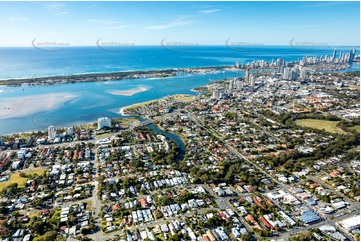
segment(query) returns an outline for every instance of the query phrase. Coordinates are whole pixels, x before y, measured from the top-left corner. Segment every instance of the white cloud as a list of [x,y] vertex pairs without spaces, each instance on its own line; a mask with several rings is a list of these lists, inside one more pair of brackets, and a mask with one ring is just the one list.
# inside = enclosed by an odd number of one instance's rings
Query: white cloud
[[65,16],[70,14],[68,13],[70,12],[66,11],[66,5],[64,3],[56,2],[45,2],[47,3],[41,2],[33,2],[35,3],[42,6],[48,11],[53,14],[57,16]]
[[179,17],[174,21],[164,24],[157,25],[153,25],[145,26],[144,29],[149,30],[157,30],[168,29],[180,26],[184,26],[192,24],[194,22],[185,20],[183,20],[187,17],[183,16],[181,17]]
[[217,9],[210,9],[208,10],[199,10],[198,12],[207,14],[221,11]]
[[110,30],[123,29],[133,27],[136,25],[132,24],[127,24],[122,22],[109,19],[87,19],[86,21],[90,23],[102,25],[101,29]]

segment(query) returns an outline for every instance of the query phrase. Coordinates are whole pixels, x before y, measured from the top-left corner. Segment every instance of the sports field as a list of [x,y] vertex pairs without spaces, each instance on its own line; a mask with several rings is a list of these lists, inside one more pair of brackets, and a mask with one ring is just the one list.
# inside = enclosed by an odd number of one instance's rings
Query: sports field
[[343,129],[337,127],[337,123],[338,125],[339,121],[331,121],[315,119],[300,119],[295,121],[297,125],[311,128],[318,129],[322,130],[323,129],[328,132],[333,133],[345,134],[346,132],[342,130]]

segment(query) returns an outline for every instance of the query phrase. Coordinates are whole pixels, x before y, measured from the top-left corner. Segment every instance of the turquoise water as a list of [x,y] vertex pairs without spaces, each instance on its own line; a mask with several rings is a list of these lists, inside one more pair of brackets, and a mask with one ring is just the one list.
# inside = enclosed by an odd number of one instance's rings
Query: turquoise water
[[[243,63],[251,61],[263,59],[269,61],[280,57],[287,61],[301,59],[305,56],[316,56],[325,55],[332,56],[334,48],[330,46],[320,47],[278,46],[195,46],[191,47],[179,46],[172,46],[172,48],[159,46],[134,46],[132,47],[110,47],[106,48],[90,47],[70,47],[53,51],[41,50],[27,47],[21,48],[0,48],[0,79],[8,78],[35,77],[57,75],[108,72],[134,70],[143,70],[211,66],[232,65],[237,61]],[[337,47],[338,53],[341,51],[347,53],[355,47]],[[356,47],[358,55],[360,48]]]
[[[33,86],[11,87],[0,86],[0,134],[46,129],[49,125],[64,126],[95,121],[99,117],[103,116],[114,117],[121,117],[118,113],[120,108],[136,103],[156,99],[175,94],[196,94],[190,89],[208,84],[210,80],[218,80],[226,78],[243,77],[244,71],[234,72],[227,71],[223,73],[202,75],[186,74],[160,79],[148,78],[106,82],[97,82],[66,84],[60,84],[48,86]],[[115,71],[161,69],[191,67],[233,65],[236,61],[245,62],[262,59],[267,60],[276,59],[280,57],[288,61],[300,59],[305,55],[311,56],[332,55],[333,48],[316,49],[302,51],[288,46],[286,47],[249,47],[243,51],[235,51],[225,47],[183,47],[177,51],[172,51],[159,47],[135,47],[131,49],[115,51],[106,51],[93,47],[70,48],[55,52],[49,52],[28,48],[0,48],[0,78],[15,78],[35,76],[44,76],[80,73],[108,72]],[[30,101],[25,101],[14,109],[5,109],[10,103],[25,99],[30,100],[34,98],[37,100],[35,104]],[[144,90],[131,96],[115,95],[117,91],[138,90]],[[359,70],[359,65],[354,65],[349,70]],[[71,99],[63,100],[62,96],[68,96],[72,95]],[[349,51],[349,46],[343,52]],[[55,95],[57,100],[51,100]],[[11,117],[4,115],[10,113]]]
[[[6,118],[0,119],[0,133],[4,134],[23,131],[30,131],[34,130],[45,129],[50,125],[61,126],[65,126],[73,124],[91,122],[102,116],[115,117],[121,117],[118,113],[120,108],[126,106],[136,103],[156,99],[175,94],[187,94],[196,95],[190,89],[208,84],[210,80],[217,80],[227,78],[241,77],[245,74],[243,72],[227,72],[218,74],[192,75],[187,74],[165,79],[152,79],[152,78],[124,80],[111,82],[95,82],[53,85],[49,86],[4,87],[0,87],[0,103],[15,100],[30,98],[40,95],[63,93],[75,96],[75,98],[67,101],[53,109],[47,111],[41,110],[20,117]],[[111,94],[111,92],[122,90],[130,90],[139,88],[143,87],[148,90],[130,96],[116,95]],[[14,110],[15,114],[18,111]]]

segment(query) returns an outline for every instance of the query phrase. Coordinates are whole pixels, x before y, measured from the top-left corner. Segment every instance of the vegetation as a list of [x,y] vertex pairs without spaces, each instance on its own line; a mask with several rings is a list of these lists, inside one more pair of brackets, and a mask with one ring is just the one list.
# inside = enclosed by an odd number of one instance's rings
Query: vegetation
[[339,121],[332,121],[313,119],[300,119],[295,122],[297,125],[302,126],[308,127],[316,129],[324,129],[326,132],[343,134],[346,132],[339,128],[338,127]]
[[291,241],[314,241],[315,239],[310,231],[306,231],[290,236],[289,239]]
[[0,183],[0,191],[4,189],[6,187],[12,184],[16,184],[15,183],[19,186],[17,187],[20,188],[24,187],[28,178],[27,177],[35,174],[40,175],[44,173],[45,169],[41,168],[37,168],[39,169],[29,170],[31,171],[26,171],[24,175],[24,172],[16,172],[13,174],[11,176],[9,180]]

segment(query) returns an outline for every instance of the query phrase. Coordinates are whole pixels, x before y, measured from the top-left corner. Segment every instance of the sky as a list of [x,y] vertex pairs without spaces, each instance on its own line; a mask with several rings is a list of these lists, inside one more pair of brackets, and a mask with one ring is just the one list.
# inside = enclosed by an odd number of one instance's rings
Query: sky
[[317,2],[249,2],[243,2],[0,2],[0,46],[64,45],[69,46],[124,45],[159,45],[163,43],[170,45],[218,45],[242,43],[248,45],[288,45],[292,42],[308,45],[328,45],[359,46],[360,38],[360,2],[337,2],[333,1]]

